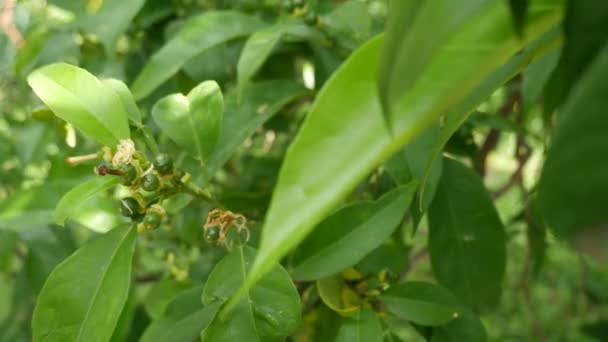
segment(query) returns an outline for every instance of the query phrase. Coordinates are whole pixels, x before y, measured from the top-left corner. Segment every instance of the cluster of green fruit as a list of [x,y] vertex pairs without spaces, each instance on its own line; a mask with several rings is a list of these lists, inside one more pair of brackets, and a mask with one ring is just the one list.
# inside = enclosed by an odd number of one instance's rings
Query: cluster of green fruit
[[307,25],[313,26],[317,25],[319,21],[318,17],[314,11],[310,7],[305,0],[284,0],[284,6],[287,11],[295,16],[302,17]]
[[[121,184],[129,187],[130,196],[122,198],[119,202],[119,210],[121,214],[132,219],[132,221],[138,223],[138,231],[155,229],[160,225],[165,216],[165,211],[158,203],[163,199],[182,191],[184,186],[190,179],[189,175],[174,167],[172,158],[168,155],[161,153],[156,156],[151,163],[142,158],[134,159],[130,162],[114,166],[105,162],[96,167],[96,173],[100,175],[112,175],[119,176]],[[138,191],[141,188],[143,192]]]

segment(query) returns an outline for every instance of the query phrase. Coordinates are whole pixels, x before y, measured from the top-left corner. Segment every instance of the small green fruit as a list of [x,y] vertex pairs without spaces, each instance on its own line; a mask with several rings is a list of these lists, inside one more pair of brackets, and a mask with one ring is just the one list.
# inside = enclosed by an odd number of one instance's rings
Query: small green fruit
[[213,227],[209,227],[206,231],[205,238],[208,243],[212,243],[212,244],[217,242],[219,238],[220,232],[220,228],[216,226],[211,226]]
[[144,227],[147,229],[153,229],[157,228],[160,224],[162,220],[161,216],[158,212],[154,211],[148,211],[145,216],[143,220]]
[[159,190],[160,186],[160,182],[159,178],[156,174],[152,173],[148,173],[142,177],[141,186],[144,190],[151,192],[154,192]]
[[131,217],[132,218],[137,216],[140,212],[141,211],[141,207],[139,203],[135,198],[131,197],[126,197],[122,199],[121,199],[119,203],[119,210],[121,214],[127,217]]
[[135,180],[137,176],[137,171],[135,167],[131,164],[122,164],[120,168],[122,172],[121,180],[121,184],[128,186],[132,184]]
[[171,173],[173,169],[173,163],[172,159],[169,155],[162,153],[156,156],[153,163],[154,164],[154,168],[162,175]]

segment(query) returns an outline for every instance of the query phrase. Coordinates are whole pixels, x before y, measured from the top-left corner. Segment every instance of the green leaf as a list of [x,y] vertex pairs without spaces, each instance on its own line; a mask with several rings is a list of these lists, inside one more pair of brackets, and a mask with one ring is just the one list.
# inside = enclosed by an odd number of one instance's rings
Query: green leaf
[[[259,283],[248,291],[246,298],[240,301],[227,317],[217,316],[211,324],[201,335],[202,340],[215,342],[230,341],[256,341],[261,342],[282,341],[298,327],[300,320],[301,305],[299,296],[287,272],[277,264]],[[205,305],[210,305],[219,300],[224,301],[234,294],[245,279],[247,270],[255,257],[256,251],[249,247],[240,247],[229,254],[217,264],[209,276],[202,295],[202,300]]]
[[113,147],[118,144],[120,139],[126,139],[130,137],[128,122],[128,116],[118,95],[106,87],[94,76],[83,69],[64,63],[56,63],[37,69],[28,76],[28,82],[38,96],[57,116],[73,125],[87,135],[92,137],[102,144]]
[[524,34],[523,29],[527,11],[528,4],[528,0],[509,0],[509,5],[510,7],[515,29],[519,36],[521,36]]
[[[463,32],[450,41],[450,46],[467,45],[467,49],[442,48],[427,71],[423,82],[419,82],[404,96],[410,101],[400,102],[393,124],[392,134],[388,132],[377,94],[377,66],[383,40],[381,36],[371,40],[350,56],[319,93],[307,118],[287,152],[266,218],[258,257],[240,294],[255,283],[267,270],[297,244],[376,167],[429,126],[447,109],[458,104],[488,76],[505,62],[523,46],[513,33],[505,34],[504,29],[510,19],[507,6],[503,5],[489,6],[491,10],[469,22]],[[526,26],[527,38],[536,38],[559,23],[561,15],[561,1],[554,5],[539,1],[530,4],[530,16]],[[472,48],[478,44],[484,49]]]
[[152,115],[157,126],[172,140],[196,159],[203,161],[211,154],[217,143],[221,129],[224,107],[222,94],[218,84],[213,81],[204,81],[191,90],[187,96],[180,94],[168,95],[157,102],[152,109]]
[[564,46],[558,64],[547,85],[547,95],[545,99],[545,112],[551,112],[568,98],[572,88],[598,55],[608,41],[608,23],[606,19],[608,15],[608,2],[591,0],[579,0],[577,1],[569,1],[566,10],[566,17],[564,21]]
[[105,79],[101,81],[103,84],[111,89],[119,96],[123,106],[127,114],[128,118],[134,125],[138,127],[142,126],[142,116],[140,111],[128,87],[122,81],[115,79]]
[[106,176],[104,177],[96,177],[71,189],[71,190],[64,195],[58,203],[53,214],[53,221],[55,224],[63,226],[68,218],[73,217],[78,214],[81,208],[89,198],[119,184],[120,177]]
[[358,311],[351,316],[343,319],[338,331],[337,336],[334,342],[351,342],[355,341],[360,342],[383,342],[383,331],[377,314],[369,309],[364,309]]
[[524,111],[528,111],[532,108],[534,104],[539,98],[542,92],[543,88],[556,66],[559,59],[560,52],[557,50],[552,52],[532,63],[522,72],[522,83],[521,87],[522,97],[522,106]]
[[474,114],[474,110],[479,103],[486,99],[499,87],[525,67],[532,61],[554,50],[560,46],[561,40],[560,31],[557,29],[553,29],[528,46],[520,53],[514,56],[501,67],[488,76],[480,85],[459,103],[452,108],[444,115],[445,121],[441,128],[441,131],[434,148],[430,153],[432,157],[430,158],[426,168],[425,174],[421,182],[421,187],[426,189],[426,182],[429,181],[434,163],[440,158],[444,147],[450,138],[467,119],[470,115]]
[[123,226],[115,229],[106,234],[88,242],[57,267],[48,278],[39,296],[32,319],[33,341],[106,341],[110,339],[128,295],[131,275],[131,261],[134,251],[136,232],[129,226]]
[[[377,71],[382,40],[381,36],[372,40],[353,53],[322,89],[303,125],[287,152],[266,218],[258,257],[243,288],[252,286],[254,282],[300,241],[362,180],[376,167],[438,119],[439,115],[459,103],[491,73],[497,69],[523,46],[511,30],[505,30],[511,17],[505,4],[496,2],[487,13],[466,25],[466,29],[450,41],[450,46],[467,45],[467,49],[441,49],[427,68],[424,81],[418,82],[399,99],[392,125],[392,133],[388,131],[376,89]],[[530,5],[530,17],[525,28],[529,39],[538,37],[558,24],[562,13],[560,0],[553,5],[539,0]]]
[[368,5],[364,1],[358,0],[348,0],[326,15],[319,18],[320,24],[323,28],[325,32],[333,38],[334,42],[350,50],[353,50],[370,37],[372,22],[368,9]]
[[316,285],[319,296],[325,305],[332,310],[343,315],[348,315],[353,313],[360,309],[362,304],[362,301],[359,295],[345,283],[344,279],[339,275],[335,275],[329,277],[320,279],[316,281]]
[[232,39],[251,34],[265,25],[258,19],[238,12],[226,11],[208,11],[187,21],[178,33],[150,59],[139,74],[131,87],[135,98],[139,100],[145,97],[174,74],[192,58],[213,46],[224,43]]
[[241,88],[252,78],[270,55],[272,51],[291,27],[285,24],[276,24],[276,25],[261,29],[250,36],[244,46],[237,64],[238,84]]
[[443,288],[430,283],[413,281],[393,286],[383,294],[381,298],[388,311],[403,319],[425,326],[434,326],[443,325],[455,319],[459,316],[460,306],[451,304],[445,304],[452,301],[453,295]]
[[[192,286],[187,283],[179,282],[176,280],[169,278],[167,279],[163,279],[157,282],[149,289],[143,302],[144,307],[149,316],[154,320],[158,319],[162,315],[172,299],[174,299],[175,295]],[[200,298],[200,292],[198,294]]]
[[169,305],[162,316],[149,325],[140,340],[142,342],[190,342],[196,340],[200,335],[201,331],[207,328],[215,317],[222,303],[218,301],[205,306],[201,303],[200,299],[202,291],[202,285],[188,290],[183,291],[177,295]]
[[443,173],[434,199],[429,210],[429,248],[433,271],[438,281],[450,289],[467,304],[477,309],[485,311],[494,308],[499,302],[506,264],[506,245],[504,229],[493,203],[478,174],[457,161],[445,158],[444,162]]
[[4,272],[10,265],[15,255],[15,251],[17,246],[18,236],[14,231],[0,230],[0,274]]
[[556,127],[540,180],[538,200],[542,214],[549,227],[558,237],[573,240],[580,249],[604,260],[608,260],[608,254],[605,247],[608,240],[608,212],[605,205],[605,195],[608,190],[606,175],[608,171],[608,142],[606,138],[608,131],[608,120],[605,114],[605,109],[608,104],[606,93],[608,89],[608,81],[604,76],[608,70],[608,44],[599,54],[586,72],[573,88],[570,96],[557,117]]
[[244,87],[239,95],[233,93],[226,97],[224,121],[223,119],[219,140],[207,162],[208,175],[213,175],[229,158],[240,145],[258,128],[287,104],[299,97],[310,92],[300,84],[292,81],[280,80],[272,80],[248,84]]
[[114,53],[117,41],[121,34],[127,30],[133,19],[143,6],[146,0],[131,0],[127,1],[121,0],[102,0],[100,8],[95,11],[88,11],[82,16],[78,18],[77,25],[81,27],[85,30],[96,35],[110,53]]
[[410,204],[414,193],[415,185],[411,184],[396,188],[375,202],[360,202],[349,205],[339,210],[321,222],[309,236],[302,243],[294,255],[292,262],[294,266],[292,273],[294,278],[301,280],[313,280],[329,276],[357,263],[386,240],[390,236],[401,221]]

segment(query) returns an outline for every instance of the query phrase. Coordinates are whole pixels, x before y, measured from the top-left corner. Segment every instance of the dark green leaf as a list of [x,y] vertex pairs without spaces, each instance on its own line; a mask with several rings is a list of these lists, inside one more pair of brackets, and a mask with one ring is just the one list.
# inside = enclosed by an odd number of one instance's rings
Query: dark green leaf
[[608,81],[604,76],[608,71],[608,45],[598,55],[588,70],[573,89],[570,96],[557,119],[557,125],[542,173],[539,188],[539,203],[542,214],[550,229],[560,238],[573,239],[580,249],[604,260],[608,260],[606,245],[608,238],[608,212],[605,205],[605,195],[608,191],[606,176],[608,172],[608,142],[606,138],[608,131],[608,120],[605,114],[605,109],[608,104],[606,93],[608,89]]
[[[162,315],[169,304],[176,294],[177,294],[191,286],[187,283],[179,282],[173,279],[162,279],[153,285],[148,291],[144,300],[143,301],[144,307],[149,316],[154,320],[158,319]],[[200,298],[200,291],[198,295]]]
[[100,8],[93,11],[88,11],[78,18],[77,25],[81,27],[88,32],[95,34],[105,46],[110,53],[114,52],[117,41],[121,34],[126,31],[133,19],[146,2],[145,0],[131,0],[127,1],[121,0],[102,0]]
[[188,61],[205,50],[238,37],[245,36],[260,29],[263,25],[261,21],[254,17],[236,12],[226,11],[210,11],[190,19],[170,41],[151,58],[137,77],[132,86],[132,90],[136,99],[140,99],[146,96],[177,72]]
[[226,97],[225,113],[217,146],[210,156],[207,164],[208,174],[213,175],[228,160],[231,155],[252,133],[288,103],[308,92],[303,86],[293,81],[277,80],[248,84],[239,95],[233,93]]
[[106,87],[94,76],[83,69],[64,63],[57,63],[37,69],[28,76],[28,82],[35,92],[47,106],[51,108],[56,115],[105,145],[113,147],[118,144],[120,139],[125,139],[130,137],[128,122],[128,115],[119,96],[110,89]]
[[334,342],[355,342],[353,341],[362,342],[382,342],[383,331],[378,317],[376,313],[368,309],[364,309],[358,311],[351,316],[343,319]]
[[143,342],[190,342],[199,338],[201,331],[207,328],[215,317],[222,303],[218,301],[205,306],[201,303],[200,299],[202,291],[202,285],[179,293],[169,305],[162,316],[156,320],[147,328],[140,341]]
[[445,159],[442,176],[434,199],[429,210],[429,247],[433,271],[438,281],[453,291],[462,301],[479,310],[488,310],[494,308],[499,302],[506,264],[506,245],[504,229],[492,201],[479,176],[471,169],[452,159]]
[[11,231],[0,230],[0,274],[4,272],[10,265],[15,255],[18,240],[18,236],[15,232]]
[[564,47],[557,67],[551,77],[547,86],[548,94],[545,101],[545,111],[549,113],[562,104],[568,97],[573,86],[585,72],[608,41],[608,2],[592,0],[568,1],[564,23]]
[[522,106],[524,111],[529,111],[537,100],[538,100],[547,81],[558,62],[560,52],[557,50],[552,52],[532,63],[522,72],[522,83],[521,87],[522,97]]
[[55,269],[48,278],[39,296],[32,320],[33,341],[108,341],[117,323],[119,315],[127,299],[131,273],[131,261],[134,250],[136,234],[132,227],[123,226],[112,230],[108,233],[85,244]]
[[[282,341],[293,332],[299,326],[301,306],[300,299],[288,273],[281,266],[277,265],[257,284],[247,291],[246,297],[238,303],[226,317],[217,316],[211,324],[201,335],[202,340],[214,342],[251,341],[265,342]],[[216,302],[228,299],[241,285],[247,275],[247,271],[256,254],[255,250],[249,247],[240,247],[233,251],[218,263],[209,276],[202,295],[202,300],[205,305],[211,305]]]
[[382,295],[382,301],[390,312],[401,318],[421,325],[430,326],[434,326],[443,325],[459,317],[461,308],[460,306],[452,304],[445,304],[452,302],[453,295],[443,288],[439,286],[423,282],[408,282],[393,286]]
[[389,237],[401,221],[411,202],[415,187],[414,183],[396,188],[375,202],[360,202],[349,205],[341,209],[321,222],[315,229],[301,244],[295,254],[292,261],[294,268],[292,272],[295,279],[302,280],[312,280],[329,276],[357,263]]
[[509,5],[511,10],[511,14],[513,18],[515,29],[520,36],[524,35],[523,29],[527,11],[528,4],[528,0],[509,0]]

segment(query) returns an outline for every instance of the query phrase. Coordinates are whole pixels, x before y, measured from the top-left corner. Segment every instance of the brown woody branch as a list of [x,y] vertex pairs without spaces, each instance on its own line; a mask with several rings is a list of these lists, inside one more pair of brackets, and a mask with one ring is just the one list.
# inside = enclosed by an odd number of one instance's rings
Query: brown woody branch
[[21,34],[16,27],[13,20],[14,8],[15,8],[16,0],[5,0],[0,14],[0,26],[9,39],[18,49],[24,46],[24,40]]

